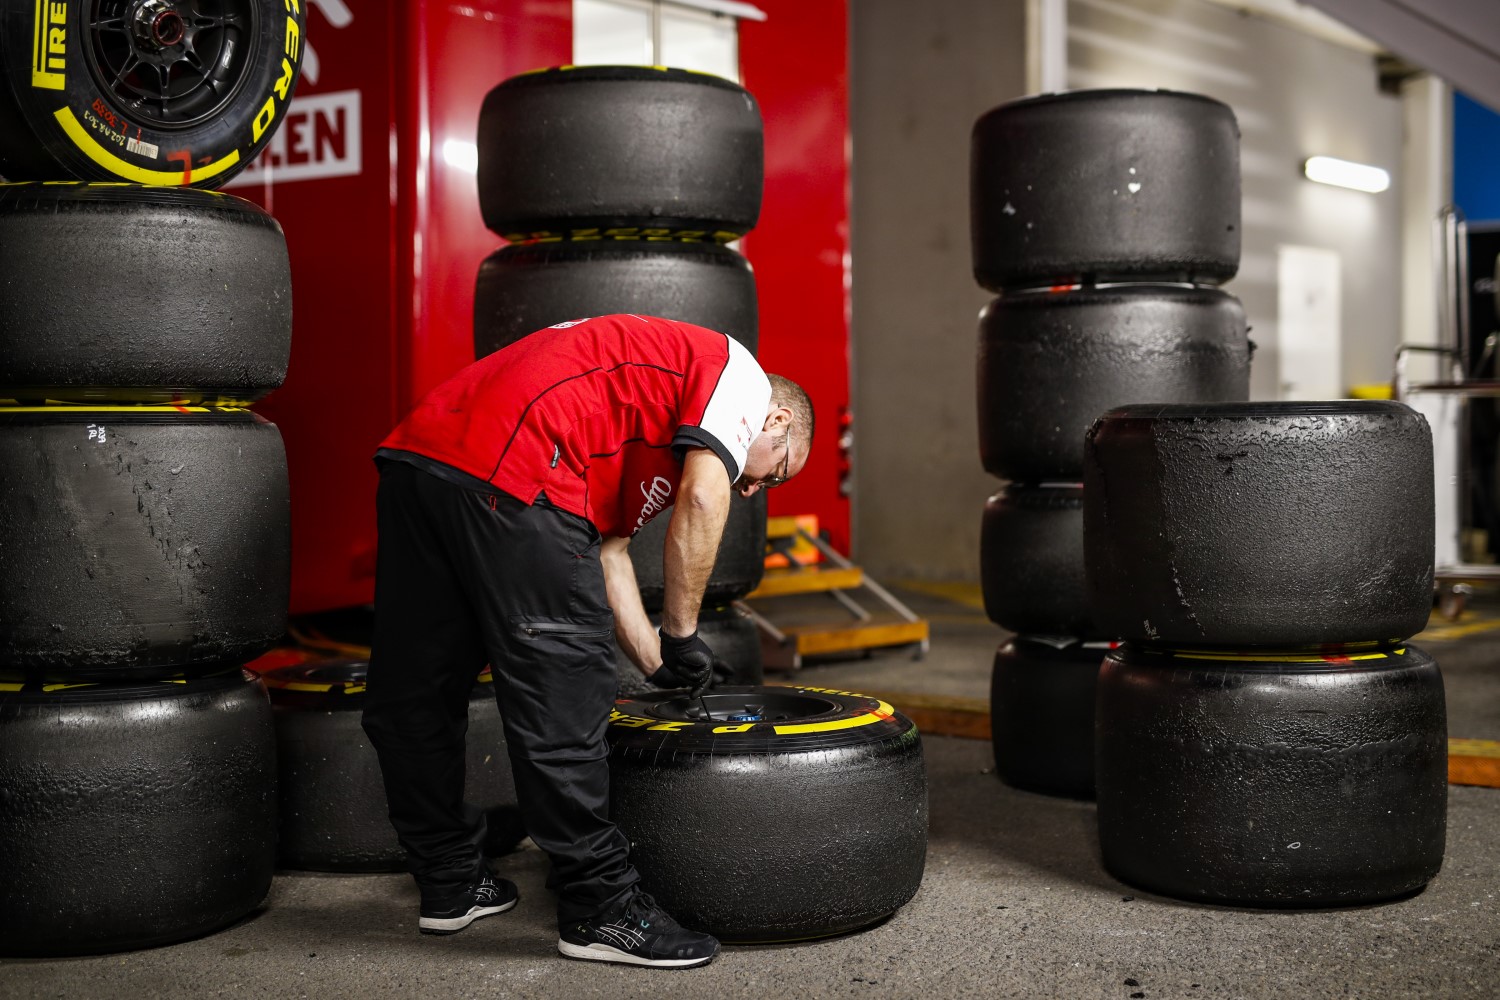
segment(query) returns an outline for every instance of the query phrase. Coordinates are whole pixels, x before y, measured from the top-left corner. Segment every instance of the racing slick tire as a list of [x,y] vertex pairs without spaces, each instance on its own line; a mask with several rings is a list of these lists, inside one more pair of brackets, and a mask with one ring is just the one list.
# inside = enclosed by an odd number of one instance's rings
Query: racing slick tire
[[1096,684],[1100,666],[1111,644],[1056,638],[1018,636],[998,649],[993,665],[991,689],[991,728],[997,775],[1009,785],[1026,790],[1078,798],[1094,797],[1094,737]]
[[[730,509],[713,569],[708,580],[703,600],[705,606],[723,605],[742,597],[756,588],[763,577],[767,531],[767,500],[765,490],[747,498],[734,493],[731,497]],[[663,555],[666,536],[672,513],[670,508],[643,526],[632,538],[629,549],[643,603],[649,612],[661,612],[665,594]]]
[[[281,668],[262,674],[274,708],[278,769],[279,859],[284,868],[334,872],[405,871],[406,856],[391,825],[378,757],[361,727],[368,662],[356,660],[331,660]],[[465,801],[488,816],[507,808],[514,811],[517,801],[502,724],[496,704],[489,668],[485,669],[471,691],[466,742]]]
[[971,226],[974,272],[978,284],[990,290],[1127,280],[1156,280],[1216,284],[1234,276],[1240,257],[1240,178],[1238,125],[1230,107],[1198,94],[1156,90],[1103,89],[1041,95],[1003,104],[982,115],[973,126],[971,152]]
[[619,700],[609,722],[612,816],[631,842],[631,859],[656,900],[684,926],[710,933],[727,942],[765,943],[822,937],[859,929],[887,917],[913,897],[922,878],[927,844],[927,788],[920,736],[911,721],[878,698],[816,688],[743,687],[721,689],[694,700],[672,691]]
[[253,203],[217,192],[109,184],[27,184],[0,185],[0,324],[0,397],[32,401],[186,402],[258,399],[281,385],[286,376],[292,329],[291,276],[285,237],[277,221]]
[[1070,485],[1024,487],[1011,485],[988,499],[982,517],[980,545],[982,591],[986,613],[996,624],[1016,633],[1093,638],[1104,637],[1090,614],[1083,558],[1084,489]]
[[979,452],[986,471],[1017,483],[1076,482],[1082,479],[1084,435],[1092,421],[1107,410],[1131,403],[1183,403],[1247,401],[1251,354],[1243,308],[1237,298],[1217,289],[1136,285],[1008,294],[993,301],[980,313],[978,369]]
[[141,406],[105,408],[0,408],[0,564],[0,664],[75,679],[150,678],[210,670],[250,661],[276,643],[284,634],[290,583],[289,495],[285,453],[278,428],[247,410],[205,407]]
[[624,243],[554,244],[506,247],[482,262],[476,285],[474,322],[475,354],[480,358],[531,333],[558,323],[617,313],[659,317],[697,325],[728,335],[755,355],[758,343],[758,311],[755,280],[749,263],[732,249],[710,244],[628,242]]
[[1125,406],[1111,411],[1092,424],[1086,440],[1084,542],[1090,608],[1105,635],[1170,647],[1255,648],[1309,648],[1405,639],[1425,628],[1433,597],[1434,508],[1432,435],[1422,415],[1392,400]]
[[276,772],[272,711],[263,688],[252,675],[238,669],[210,676],[153,683],[105,684],[40,684],[10,673],[0,677],[0,853],[0,884],[5,885],[5,903],[0,908],[0,954],[34,957],[105,952],[148,947],[191,938],[228,925],[256,909],[267,895],[275,866]]
[[1446,719],[1442,678],[1434,659],[1413,646],[1377,649],[1351,654],[1223,654],[1138,648],[1127,644],[1106,656],[1098,678],[1096,755],[1099,834],[1104,863],[1121,880],[1158,893],[1208,903],[1282,907],[1338,906],[1373,902],[1413,892],[1438,874],[1444,854],[1447,789]]
[[512,243],[536,240],[667,239],[726,242],[750,231],[759,216],[764,173],[763,126],[756,99],[740,85],[707,73],[651,66],[569,66],[522,74],[503,81],[486,95],[479,117],[477,183],[484,224]]

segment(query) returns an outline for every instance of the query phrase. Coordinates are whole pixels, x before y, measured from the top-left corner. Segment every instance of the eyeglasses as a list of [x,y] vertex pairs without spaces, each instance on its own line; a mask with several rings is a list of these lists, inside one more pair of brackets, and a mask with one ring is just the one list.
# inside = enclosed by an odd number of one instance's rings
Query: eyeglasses
[[760,480],[760,486],[765,489],[770,489],[784,484],[790,477],[789,473],[790,453],[790,423],[783,437],[785,452],[784,458],[779,472]]
[[790,478],[790,437],[788,424],[788,431],[782,438],[785,449],[785,454],[779,471],[771,475],[755,480],[750,480],[746,475],[742,475],[734,484],[735,491],[740,492],[753,486],[765,489],[771,489],[783,484]]

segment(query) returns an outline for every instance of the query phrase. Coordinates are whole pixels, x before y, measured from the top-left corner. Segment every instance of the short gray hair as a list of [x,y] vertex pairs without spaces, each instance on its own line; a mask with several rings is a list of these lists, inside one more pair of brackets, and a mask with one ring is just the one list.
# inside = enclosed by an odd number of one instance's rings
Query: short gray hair
[[804,389],[792,380],[776,374],[767,374],[772,390],[771,403],[775,406],[788,408],[792,414],[792,427],[790,432],[804,455],[809,454],[815,425],[815,416],[810,398]]

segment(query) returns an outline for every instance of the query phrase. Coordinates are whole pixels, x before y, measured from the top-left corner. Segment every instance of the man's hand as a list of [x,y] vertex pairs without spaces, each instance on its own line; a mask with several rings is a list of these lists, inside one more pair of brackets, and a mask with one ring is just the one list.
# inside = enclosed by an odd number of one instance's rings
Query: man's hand
[[652,685],[663,688],[691,688],[692,697],[699,697],[712,681],[715,658],[711,649],[695,631],[686,637],[671,636],[665,632],[660,633],[662,664],[649,678]]

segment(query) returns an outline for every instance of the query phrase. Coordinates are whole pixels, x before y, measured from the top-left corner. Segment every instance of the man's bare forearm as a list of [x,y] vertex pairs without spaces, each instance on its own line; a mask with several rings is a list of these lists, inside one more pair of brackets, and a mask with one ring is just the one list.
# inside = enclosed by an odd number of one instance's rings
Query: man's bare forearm
[[620,647],[643,674],[650,677],[661,664],[660,640],[644,609],[628,548],[628,538],[610,538],[601,545],[601,563],[604,570],[607,599],[614,614],[616,639]]
[[665,543],[664,558],[665,590],[662,627],[668,635],[685,636],[696,631],[701,601],[716,558],[729,510],[731,486],[725,466],[717,455],[706,449],[694,449],[688,453]]

